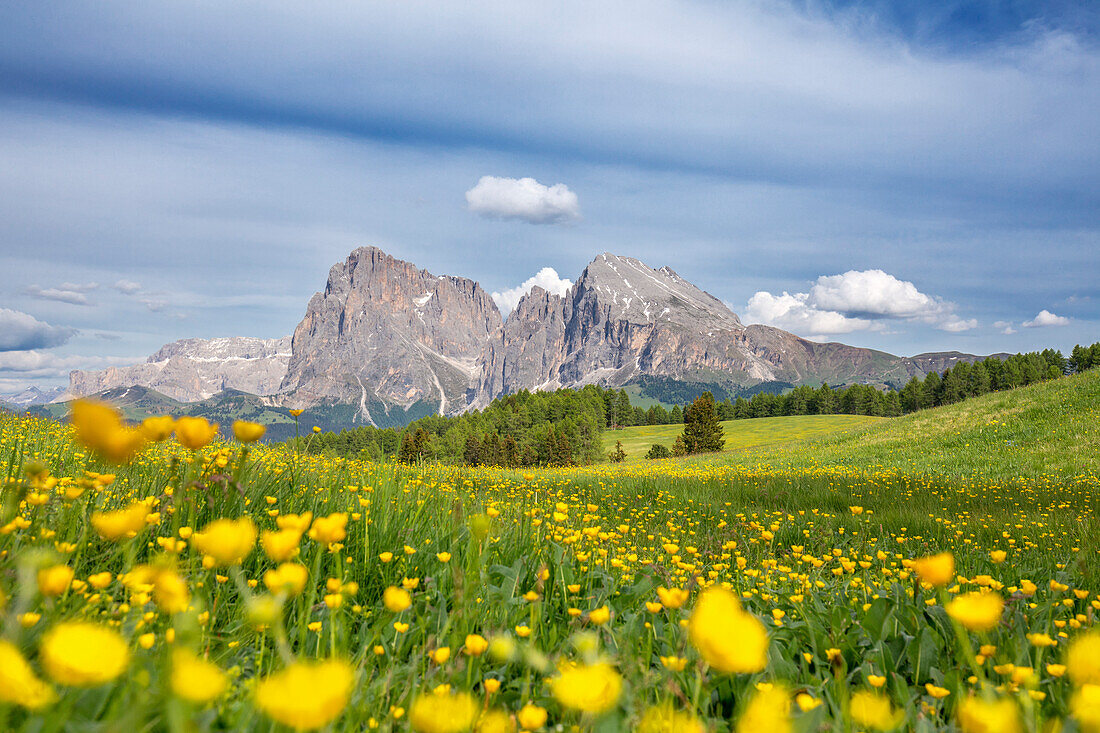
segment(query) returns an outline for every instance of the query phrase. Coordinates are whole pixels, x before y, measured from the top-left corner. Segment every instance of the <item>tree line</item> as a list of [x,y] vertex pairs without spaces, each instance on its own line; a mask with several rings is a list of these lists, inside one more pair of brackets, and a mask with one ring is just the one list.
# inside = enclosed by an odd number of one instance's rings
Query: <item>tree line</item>
[[[409,463],[424,461],[508,467],[581,465],[601,460],[603,430],[640,425],[686,424],[681,441],[670,450],[655,445],[653,458],[721,449],[720,421],[791,415],[847,414],[894,416],[1100,367],[1100,342],[1089,346],[1076,345],[1067,359],[1057,350],[1016,354],[1003,359],[992,357],[972,363],[960,361],[942,373],[932,372],[923,378],[914,377],[900,390],[885,390],[869,385],[852,385],[845,388],[798,386],[783,394],[760,392],[749,398],[717,400],[708,392],[688,406],[634,406],[626,390],[589,385],[582,388],[542,392],[523,391],[496,399],[484,409],[453,417],[427,416],[400,428],[361,427],[303,437],[301,447],[308,452],[359,456],[377,461],[390,458]],[[608,457],[615,461],[619,450]]]

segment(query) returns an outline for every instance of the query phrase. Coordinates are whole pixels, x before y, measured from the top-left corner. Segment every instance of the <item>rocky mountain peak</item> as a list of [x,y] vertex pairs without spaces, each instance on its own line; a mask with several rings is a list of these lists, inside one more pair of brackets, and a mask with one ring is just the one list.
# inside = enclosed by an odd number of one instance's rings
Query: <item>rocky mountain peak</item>
[[641,324],[662,322],[719,329],[739,329],[744,328],[737,316],[720,300],[691,284],[667,266],[655,270],[635,258],[603,253],[590,263],[575,284],[572,293],[575,302],[596,301],[605,312],[608,320]]
[[290,354],[290,336],[277,339],[264,339],[248,337],[231,337],[207,339],[185,339],[165,345],[147,359],[145,363],[94,371],[77,370],[70,373],[69,396],[81,396],[97,394],[107,390],[134,386],[147,387],[181,402],[194,402],[206,399],[226,389],[234,389],[258,395],[269,395],[276,392],[285,375]]
[[463,277],[438,276],[392,256],[375,247],[361,247],[331,268],[324,291],[314,295],[292,338],[292,355],[282,389],[291,401],[305,405],[321,402],[351,402],[358,405],[360,418],[373,423],[372,413],[397,406],[406,411],[421,409],[451,414],[467,408],[467,392],[477,384],[477,364],[487,347],[490,335],[502,329],[502,318],[490,295],[476,282]]

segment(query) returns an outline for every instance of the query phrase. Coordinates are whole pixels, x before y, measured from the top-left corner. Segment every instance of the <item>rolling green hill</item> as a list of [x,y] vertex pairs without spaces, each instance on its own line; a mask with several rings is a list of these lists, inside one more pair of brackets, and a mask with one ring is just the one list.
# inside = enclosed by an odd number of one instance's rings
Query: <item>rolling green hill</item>
[[[743,451],[747,449],[786,444],[795,441],[804,441],[877,424],[888,419],[856,415],[815,415],[807,416],[776,417],[726,421],[722,423],[726,441],[725,452]],[[641,460],[652,444],[660,444],[670,448],[682,430],[682,424],[641,426],[605,431],[604,436],[605,453],[614,449],[616,441],[622,441],[628,461]]]
[[896,468],[911,473],[926,473],[953,476],[981,476],[993,482],[1018,478],[1055,481],[1085,475],[1100,476],[1100,369],[1086,373],[974,398],[960,403],[922,411],[898,418],[877,421],[857,430],[784,445],[781,449],[766,445],[739,453],[733,460],[739,463],[759,463],[794,468],[815,465],[848,465],[873,470],[877,468]]

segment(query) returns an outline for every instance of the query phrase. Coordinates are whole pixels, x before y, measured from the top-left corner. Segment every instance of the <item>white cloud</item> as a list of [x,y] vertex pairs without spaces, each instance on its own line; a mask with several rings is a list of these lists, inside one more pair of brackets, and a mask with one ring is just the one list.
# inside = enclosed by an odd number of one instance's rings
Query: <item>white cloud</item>
[[116,290],[127,295],[132,295],[141,290],[141,285],[136,282],[124,279],[121,279],[114,283],[112,287]]
[[1070,324],[1070,318],[1057,315],[1043,308],[1033,319],[1021,323],[1023,327],[1028,328],[1059,326],[1064,326]]
[[759,291],[751,297],[744,312],[747,321],[763,323],[801,334],[820,335],[840,334],[870,329],[874,325],[871,320],[860,318],[851,318],[835,311],[819,309],[807,302],[810,296],[806,293],[796,293],[792,295],[785,291],[780,295],[774,295],[765,291]]
[[41,321],[26,313],[5,308],[0,308],[0,352],[11,352],[59,346],[67,341],[76,333],[75,329],[54,326]]
[[862,271],[851,270],[840,275],[820,276],[807,293],[774,295],[764,291],[757,292],[748,302],[744,313],[749,321],[769,324],[799,333],[827,335],[863,330],[880,330],[884,327],[878,322],[887,319],[924,322],[947,332],[961,332],[978,327],[977,319],[963,319],[955,314],[955,304],[920,292],[913,283],[900,280],[880,269]]
[[1013,323],[1008,321],[997,321],[993,323],[994,328],[1000,329],[1000,332],[1005,335],[1011,335],[1017,333],[1017,330],[1013,327]]
[[71,355],[61,355],[35,350],[0,352],[0,375],[8,373],[18,374],[21,379],[33,379],[66,377],[69,371],[76,369],[97,369],[112,366],[121,366],[139,363],[144,360],[139,357],[106,357]]
[[519,219],[536,224],[547,224],[568,222],[580,218],[578,196],[564,184],[558,183],[548,187],[529,177],[519,179],[490,176],[483,176],[476,185],[465,193],[468,208],[475,213],[494,218]]
[[89,303],[86,293],[98,288],[98,283],[77,284],[66,282],[57,287],[43,288],[37,284],[28,286],[25,290],[26,294],[36,298],[76,305],[88,305]]
[[537,286],[555,295],[564,296],[572,285],[571,281],[560,277],[553,267],[543,267],[532,277],[526,280],[520,285],[502,292],[494,292],[490,295],[503,314],[506,315],[513,310],[525,294],[529,293],[533,287]]

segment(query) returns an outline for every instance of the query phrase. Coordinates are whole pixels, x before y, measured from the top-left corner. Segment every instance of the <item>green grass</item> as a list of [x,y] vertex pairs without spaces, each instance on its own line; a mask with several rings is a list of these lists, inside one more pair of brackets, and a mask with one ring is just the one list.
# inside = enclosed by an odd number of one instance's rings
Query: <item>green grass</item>
[[[726,441],[723,453],[737,452],[760,447],[785,445],[795,441],[806,441],[879,424],[885,419],[856,415],[816,415],[747,419],[721,422]],[[652,444],[660,444],[671,448],[676,438],[682,431],[683,425],[670,425],[640,426],[606,431],[604,435],[605,453],[613,451],[616,441],[622,441],[628,461],[641,460]]]
[[857,430],[781,446],[767,445],[739,454],[731,460],[746,464],[762,463],[780,467],[802,468],[817,465],[859,466],[866,469],[895,468],[911,473],[951,476],[980,476],[995,483],[1018,478],[1055,481],[1100,474],[1100,370],[979,397],[956,404],[914,413],[900,418],[877,421]]

